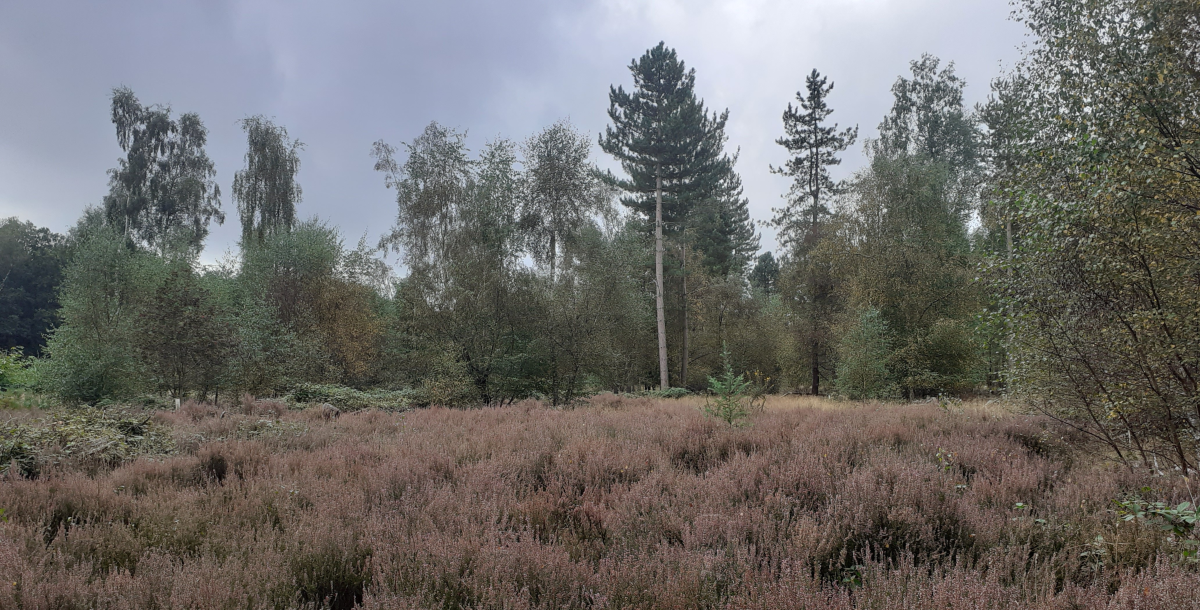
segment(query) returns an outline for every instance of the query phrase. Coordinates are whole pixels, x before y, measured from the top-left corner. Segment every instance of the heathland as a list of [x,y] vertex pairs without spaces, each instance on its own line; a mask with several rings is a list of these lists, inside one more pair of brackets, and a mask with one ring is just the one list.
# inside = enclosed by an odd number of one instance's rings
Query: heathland
[[[11,475],[1,485],[0,608],[280,608],[296,606],[454,608],[1185,608],[1200,604],[1188,539],[1150,519],[1123,519],[1117,500],[1180,502],[1191,497],[1185,480],[1119,466],[1105,456],[1083,453],[1044,417],[1013,414],[996,402],[886,404],[775,397],[738,427],[702,414],[699,399],[663,400],[604,394],[569,409],[528,401],[501,408],[351,411],[337,416],[322,408],[264,400],[222,406],[187,401],[178,411],[111,407],[103,415],[33,409],[6,411],[6,429],[26,433],[32,478]],[[73,446],[72,429],[85,421],[115,430],[107,445]]]

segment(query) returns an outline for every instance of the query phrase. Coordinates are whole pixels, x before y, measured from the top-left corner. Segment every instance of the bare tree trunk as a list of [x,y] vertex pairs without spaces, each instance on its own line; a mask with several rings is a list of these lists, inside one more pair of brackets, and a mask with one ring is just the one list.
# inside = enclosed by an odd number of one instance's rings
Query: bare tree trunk
[[682,305],[683,311],[683,335],[682,352],[679,385],[682,387],[687,387],[688,375],[689,351],[690,344],[688,322],[688,301],[686,281],[686,254],[681,246],[682,293],[683,299]]
[[664,297],[664,281],[663,260],[664,252],[662,210],[662,183],[660,169],[656,166],[656,201],[655,224],[655,244],[656,306],[658,344],[660,371],[660,387],[664,390],[669,388]]
[[555,277],[556,251],[556,236],[554,232],[551,232],[549,245],[550,249],[550,279],[552,285]]

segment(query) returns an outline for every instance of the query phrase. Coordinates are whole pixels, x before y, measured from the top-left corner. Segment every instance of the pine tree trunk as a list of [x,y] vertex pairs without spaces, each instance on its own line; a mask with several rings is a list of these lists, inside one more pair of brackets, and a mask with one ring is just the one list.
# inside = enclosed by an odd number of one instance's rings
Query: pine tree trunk
[[688,379],[689,348],[690,346],[688,320],[688,301],[686,281],[686,252],[683,252],[681,247],[682,292],[683,300],[682,306],[683,310],[683,338],[679,385],[686,388]]
[[813,396],[819,395],[819,340],[814,337],[811,344],[812,352],[812,377],[811,392]]
[[664,390],[669,388],[664,297],[664,279],[663,262],[664,250],[662,220],[662,182],[659,168],[656,168],[655,268],[656,278],[656,304],[657,326],[660,373],[660,387]]

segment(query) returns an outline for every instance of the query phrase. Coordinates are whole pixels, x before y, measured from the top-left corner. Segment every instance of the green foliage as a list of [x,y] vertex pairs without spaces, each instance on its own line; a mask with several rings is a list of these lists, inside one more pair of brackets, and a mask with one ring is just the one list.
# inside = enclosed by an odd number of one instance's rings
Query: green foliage
[[228,298],[232,301],[243,345],[236,349],[234,375],[244,391],[263,392],[300,381],[358,383],[374,374],[382,327],[375,305],[380,297],[365,282],[374,282],[368,254],[359,251],[347,252],[338,230],[314,219],[297,224],[291,231],[272,233],[244,248],[244,258],[237,280],[237,287]]
[[749,283],[755,289],[768,296],[777,291],[780,274],[780,267],[772,252],[768,251],[763,253],[757,258],[749,276]]
[[104,199],[104,212],[107,223],[128,239],[163,254],[172,251],[181,251],[195,255],[199,253],[211,221],[224,222],[224,215],[220,209],[220,192],[215,180],[215,168],[205,151],[207,131],[197,114],[186,113],[172,120],[169,106],[143,106],[128,87],[113,89],[111,111],[119,146],[127,155],[116,169],[110,170],[110,192]]
[[165,266],[162,260],[129,247],[125,237],[107,227],[91,227],[81,234],[72,263],[66,269],[60,300],[62,324],[51,332],[45,351],[46,357],[37,367],[39,382],[46,390],[71,401],[94,401],[107,397],[132,396],[146,388],[147,376],[136,348],[137,314]]
[[212,295],[200,285],[189,265],[177,265],[155,289],[153,298],[143,306],[139,316],[135,344],[158,387],[167,390],[174,397],[181,397],[189,390],[199,390],[202,396],[218,388],[235,341],[233,330],[219,314]]
[[653,398],[666,399],[676,399],[691,395],[693,393],[686,388],[678,387],[672,387],[670,388],[659,388],[648,390],[636,395]]
[[881,399],[894,397],[898,392],[887,365],[891,350],[892,337],[886,322],[877,309],[868,308],[859,312],[841,336],[837,349],[838,357],[836,387],[840,394],[852,399]]
[[[893,88],[894,106],[880,126],[881,139],[867,143],[871,162],[847,184],[846,207],[830,222],[828,234],[811,255],[833,284],[833,306],[861,312],[873,309],[887,330],[886,353],[880,351],[880,340],[865,340],[858,320],[845,327],[853,336],[840,338],[843,372],[856,371],[854,382],[847,382],[847,396],[889,396],[902,392],[911,397],[969,390],[983,377],[977,373],[982,360],[972,335],[973,323],[985,301],[975,275],[981,256],[971,248],[967,224],[978,199],[981,147],[976,118],[962,107],[963,82],[954,73],[952,64],[939,71],[939,60],[928,55],[911,63],[912,78],[900,78]],[[857,356],[864,349],[873,356]]]
[[278,317],[277,310],[262,297],[252,294],[243,296],[234,306],[228,307],[228,323],[233,327],[235,334],[234,346],[226,363],[226,378],[223,385],[256,395],[264,395],[286,386],[293,371],[296,355],[303,345],[296,336]]
[[304,146],[299,140],[290,140],[286,129],[260,115],[241,120],[241,124],[247,136],[247,151],[245,157],[245,168],[236,172],[233,183],[233,198],[237,203],[242,225],[242,239],[245,244],[255,240],[260,242],[270,235],[291,230],[296,222],[295,205],[301,201],[302,191],[294,179],[300,165],[298,153]]
[[552,281],[561,249],[568,258],[573,254],[582,232],[593,223],[594,215],[610,213],[611,195],[597,177],[597,171],[589,159],[590,139],[566,121],[560,121],[525,141],[521,148],[525,169],[519,222],[526,241],[526,248],[536,263],[548,264]]
[[1069,3],[1047,0],[1023,1],[1020,15],[1036,40],[1016,69],[997,85],[990,115],[1004,165],[998,170],[994,218],[1013,227],[1013,253],[997,256],[995,274],[1011,324],[1014,387],[1044,412],[1087,432],[1125,462],[1149,467],[1154,459],[1169,459],[1186,473],[1195,468],[1200,424],[1200,294],[1196,282],[1200,261],[1194,242],[1200,226],[1195,203],[1200,197],[1200,82],[1195,51],[1198,39],[1195,2],[1126,0]]
[[700,200],[692,212],[682,240],[701,254],[700,262],[704,272],[721,278],[742,277],[760,246],[760,240],[749,213],[749,203],[744,194],[741,178],[734,169],[737,158],[735,154],[729,161],[712,193]]
[[647,332],[652,326],[649,307],[634,279],[640,253],[640,236],[627,227],[607,233],[594,225],[581,232],[573,266],[564,269],[538,298],[540,312],[544,311],[532,345],[546,361],[544,381],[538,390],[556,404],[567,403],[587,390],[588,378],[608,389],[641,384],[646,358],[646,348],[653,343]]
[[979,383],[977,367],[980,360],[972,335],[962,323],[942,318],[934,323],[927,332],[909,337],[907,342],[890,355],[889,363],[902,390],[910,396],[928,396],[946,393],[960,393],[969,390]]
[[21,348],[15,347],[5,352],[0,352],[0,391],[5,391],[30,387],[34,381],[34,372],[29,358],[25,357]]
[[724,369],[720,377],[708,377],[709,391],[712,397],[711,401],[706,400],[703,410],[706,415],[720,419],[732,426],[741,425],[745,423],[749,415],[748,395],[752,390],[752,384],[741,375],[734,375],[728,350],[723,350],[722,355]]
[[839,154],[852,145],[857,136],[857,127],[838,131],[837,125],[827,125],[826,121],[834,110],[827,107],[826,99],[833,87],[815,69],[806,77],[807,94],[797,92],[798,108],[789,104],[782,116],[785,136],[775,141],[788,150],[791,157],[782,168],[771,168],[773,172],[794,178],[787,204],[783,209],[775,209],[772,224],[779,229],[781,244],[787,249],[786,272],[781,284],[787,297],[785,302],[800,321],[799,339],[807,364],[811,394],[819,395],[822,365],[828,365],[832,343],[830,332],[837,306],[834,279],[829,258],[821,244],[830,236],[828,202],[842,188],[830,178],[828,167],[840,164]]
[[1188,502],[1183,502],[1175,506],[1160,502],[1148,502],[1139,498],[1135,497],[1125,500],[1113,501],[1117,507],[1117,513],[1124,521],[1143,520],[1150,522],[1164,530],[1169,531],[1178,536],[1190,536],[1195,530],[1197,522],[1200,522],[1200,509]]
[[783,115],[785,136],[776,141],[793,155],[782,168],[771,168],[774,173],[792,177],[794,181],[789,194],[789,203],[785,208],[776,210],[772,224],[780,229],[780,243],[789,248],[798,246],[805,250],[809,249],[819,237],[819,223],[831,213],[825,204],[827,199],[836,195],[838,186],[829,175],[828,167],[841,164],[838,154],[852,146],[857,137],[858,127],[848,128],[839,132],[836,125],[826,125],[825,121],[834,111],[827,106],[826,99],[834,86],[815,69],[805,79],[807,93],[797,92],[798,108],[789,104]]
[[[521,177],[516,170],[515,145],[504,140],[489,143],[475,160],[470,158],[462,134],[433,123],[407,147],[409,155],[403,166],[394,160],[394,149],[381,142],[376,144],[377,169],[386,173],[387,184],[397,190],[398,220],[395,228],[379,245],[402,250],[411,275],[399,284],[396,296],[397,323],[407,334],[402,359],[429,350],[452,354],[475,386],[475,394],[486,403],[528,395],[538,366],[533,321],[529,313],[537,310],[539,279],[518,258],[528,240],[521,232],[518,216]],[[432,390],[439,400],[459,401],[464,394],[455,374],[448,375]]]
[[977,171],[981,153],[980,140],[976,117],[971,116],[963,106],[963,91],[966,83],[955,74],[953,62],[938,72],[940,59],[925,53],[920,60],[911,62],[912,79],[899,78],[892,88],[895,100],[892,110],[879,126],[880,138],[876,144],[878,151],[889,156],[913,156],[948,166],[957,173],[965,176]]
[[300,384],[287,397],[292,403],[330,403],[344,411],[351,411],[372,408],[388,411],[403,411],[420,402],[419,393],[409,390],[388,390],[380,389],[360,390],[344,386],[329,384]]
[[38,356],[45,342],[45,335],[58,320],[58,291],[67,257],[68,248],[64,237],[28,222],[21,223],[16,217],[0,221],[0,296],[0,349],[23,348],[26,353]]
[[732,160],[722,153],[725,138],[724,129],[728,113],[710,115],[694,93],[695,71],[687,69],[674,50],[660,43],[628,66],[634,78],[634,90],[628,93],[620,86],[610,89],[609,117],[612,122],[600,139],[600,147],[619,161],[628,178],[622,180],[609,175],[607,180],[629,194],[621,202],[651,222],[655,215],[655,194],[661,179],[663,220],[672,231],[682,228],[693,208],[713,193],[732,166]]
[[0,425],[0,473],[6,473],[11,464],[15,464],[23,477],[36,477],[45,468],[68,462],[90,468],[101,467],[113,467],[142,455],[160,455],[174,453],[174,442],[169,432],[146,415],[125,412],[119,409],[83,408],[77,409],[55,410],[40,418],[29,420],[11,420]]
[[[1174,544],[1179,547],[1181,558],[1190,563],[1200,563],[1200,539],[1197,539],[1197,524],[1200,520],[1200,508],[1191,502],[1182,502],[1173,506],[1163,502],[1149,502],[1137,496],[1133,496],[1123,500],[1114,500],[1117,515],[1124,521],[1139,521],[1148,523],[1166,532],[1170,532],[1175,537]],[[1142,492],[1150,492],[1150,488],[1144,488]]]

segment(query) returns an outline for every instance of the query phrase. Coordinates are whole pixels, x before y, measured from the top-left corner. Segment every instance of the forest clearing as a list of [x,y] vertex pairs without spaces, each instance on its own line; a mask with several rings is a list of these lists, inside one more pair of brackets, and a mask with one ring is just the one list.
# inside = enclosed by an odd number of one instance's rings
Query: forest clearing
[[[685,402],[605,394],[568,410],[528,401],[502,408],[349,411],[331,419],[318,408],[283,410],[277,401],[248,402],[227,412],[189,401],[179,410],[127,412],[164,454],[131,456],[113,463],[85,455],[52,458],[65,448],[46,445],[42,476],[28,480],[10,477],[1,484],[0,608],[283,608],[305,605],[378,608],[1183,608],[1200,604],[1192,562],[1194,542],[1151,519],[1123,520],[1115,502],[1134,498],[1175,504],[1191,498],[1186,480],[1130,470],[1071,448],[1043,418],[1015,415],[982,400],[952,405],[836,402],[805,397],[775,397],[744,426],[729,426]],[[64,426],[47,413],[7,413],[8,426]]]
[[[796,0],[548,3],[580,20],[571,28],[535,2],[401,3],[311,3],[292,11],[305,28],[237,0],[170,28],[103,31],[86,12],[0,5],[0,82],[15,82],[0,114],[0,211],[0,281],[0,610],[124,608],[752,609],[1200,609],[1200,99],[1200,3],[1196,0],[1012,0],[1009,24],[974,23],[994,2],[821,1],[798,13]],[[170,67],[126,82],[124,69],[86,69],[59,20],[91,28],[85,44],[101,55],[113,41],[144,50],[128,67],[171,57]],[[759,32],[788,18],[817,34],[827,4],[845,21],[833,52],[790,29],[774,53]],[[1024,36],[998,70],[965,63],[1002,26]],[[739,36],[719,37],[683,18],[618,44],[609,40],[667,7]],[[219,30],[193,53],[158,53],[164,46],[197,44],[177,31]],[[223,54],[229,62],[182,75],[180,57]],[[926,19],[911,33],[946,59],[888,37]],[[421,36],[359,34],[383,25],[420,28]],[[258,94],[228,86],[237,69],[253,75]],[[275,35],[305,41],[287,53],[260,42]],[[508,38],[464,41],[480,22]],[[513,29],[497,26],[510,4],[522,9]],[[943,17],[971,25],[959,31],[931,26]],[[87,92],[69,95],[63,64]],[[578,43],[578,57],[553,50]]]

